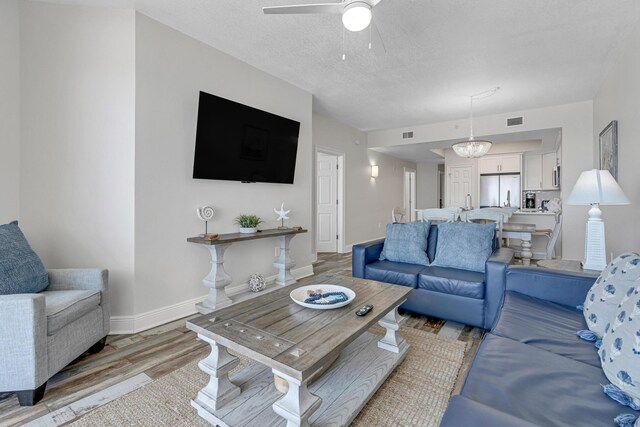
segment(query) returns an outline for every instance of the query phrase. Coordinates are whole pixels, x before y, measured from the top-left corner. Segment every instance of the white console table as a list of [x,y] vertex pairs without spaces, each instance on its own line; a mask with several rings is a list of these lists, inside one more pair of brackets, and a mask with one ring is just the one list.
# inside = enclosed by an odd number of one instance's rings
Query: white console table
[[193,237],[187,238],[188,242],[200,244],[207,248],[210,252],[212,265],[210,273],[203,279],[203,285],[209,289],[209,293],[206,299],[195,306],[201,314],[208,314],[219,308],[229,305],[233,302],[225,293],[225,287],[232,283],[232,277],[224,270],[224,254],[232,243],[277,237],[280,241],[280,254],[273,264],[278,270],[278,276],[275,284],[282,286],[289,285],[296,282],[291,273],[291,269],[296,265],[295,261],[291,258],[289,246],[291,240],[296,234],[306,233],[307,229],[268,229],[256,233],[248,234],[236,233],[220,234],[218,240],[207,240],[201,237]]

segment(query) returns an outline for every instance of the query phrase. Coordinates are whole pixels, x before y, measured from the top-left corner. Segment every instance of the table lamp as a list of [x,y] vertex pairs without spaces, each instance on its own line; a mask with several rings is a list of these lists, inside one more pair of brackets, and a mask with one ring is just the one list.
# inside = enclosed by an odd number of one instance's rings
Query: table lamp
[[585,254],[583,264],[583,269],[602,271],[606,266],[605,232],[604,223],[601,218],[602,213],[598,205],[625,205],[631,203],[608,170],[601,170],[594,169],[582,172],[566,201],[567,205],[591,205],[589,216],[586,227]]

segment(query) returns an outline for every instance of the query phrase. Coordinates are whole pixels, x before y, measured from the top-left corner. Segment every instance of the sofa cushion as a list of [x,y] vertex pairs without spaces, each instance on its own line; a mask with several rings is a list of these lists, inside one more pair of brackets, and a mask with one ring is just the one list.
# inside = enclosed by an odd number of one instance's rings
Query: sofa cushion
[[504,297],[503,306],[496,323],[491,332],[496,335],[512,339],[563,356],[597,367],[600,366],[597,350],[591,342],[584,341],[576,336],[576,331],[586,327],[582,313],[573,307],[568,307],[515,292],[507,291]]
[[636,282],[640,277],[640,256],[636,253],[624,253],[614,259],[602,272],[587,294],[584,304],[584,316],[589,329],[599,338],[603,337],[607,325],[614,316],[614,314],[622,300],[628,298],[627,293],[635,288]]
[[429,265],[429,260],[427,254],[427,240],[430,227],[430,222],[416,222],[412,223],[401,223],[387,224],[386,229],[386,235],[382,252],[379,259],[414,264]]
[[490,333],[486,335],[479,348],[463,387],[461,394],[470,399],[538,425],[545,426],[602,426],[613,425],[613,420],[621,411],[622,407],[604,394],[601,385],[607,381],[601,369],[541,349]]
[[455,395],[450,400],[439,427],[459,427],[463,426],[484,427],[535,427],[536,425],[503,412],[474,401],[459,395]]
[[472,271],[430,266],[423,269],[418,278],[418,283],[416,287],[433,291],[477,299],[483,299],[485,286],[484,283],[484,274]]
[[41,260],[32,249],[20,229],[17,220],[8,224],[0,225],[0,295],[5,295],[27,293],[38,293],[45,289],[48,285],[48,274]]
[[495,224],[479,224],[463,222],[438,223],[438,239],[435,258],[431,265],[436,266],[454,268],[472,271],[484,272],[486,260],[491,256],[495,231]]
[[366,265],[365,270],[365,278],[383,282],[397,284],[414,288],[416,288],[418,279],[418,275],[425,267],[422,265],[403,263],[388,261],[377,261]]
[[91,311],[99,307],[101,300],[101,295],[100,291],[94,290],[62,290],[58,291],[45,291],[41,293],[45,296],[45,312],[47,319],[47,335],[53,335],[70,323],[80,318]]

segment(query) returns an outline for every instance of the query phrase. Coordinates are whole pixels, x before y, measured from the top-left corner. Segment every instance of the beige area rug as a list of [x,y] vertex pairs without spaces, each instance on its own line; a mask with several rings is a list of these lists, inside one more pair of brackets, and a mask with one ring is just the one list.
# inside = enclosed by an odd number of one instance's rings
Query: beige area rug
[[[437,336],[431,333],[412,328],[402,327],[399,333],[412,345],[405,360],[389,377],[360,413],[351,426],[438,426],[446,407],[462,365],[467,343]],[[208,378],[197,366],[197,362],[193,362],[143,387],[94,410],[71,424],[75,427],[86,426],[211,426],[200,418],[189,402],[207,382]],[[241,357],[241,364],[235,369],[240,369],[249,362]],[[375,327],[370,331],[382,335],[382,328]]]

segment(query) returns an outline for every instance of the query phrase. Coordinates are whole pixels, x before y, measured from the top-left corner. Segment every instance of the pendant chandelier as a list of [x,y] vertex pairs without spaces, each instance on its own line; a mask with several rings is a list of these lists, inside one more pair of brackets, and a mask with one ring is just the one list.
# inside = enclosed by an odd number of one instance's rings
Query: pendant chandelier
[[478,94],[470,96],[470,136],[468,140],[458,142],[452,145],[452,148],[458,156],[466,158],[477,158],[486,155],[492,146],[492,142],[487,140],[479,140],[474,138],[473,131],[473,102],[474,98],[477,99],[485,98],[494,94],[499,88],[499,86],[488,91]]

